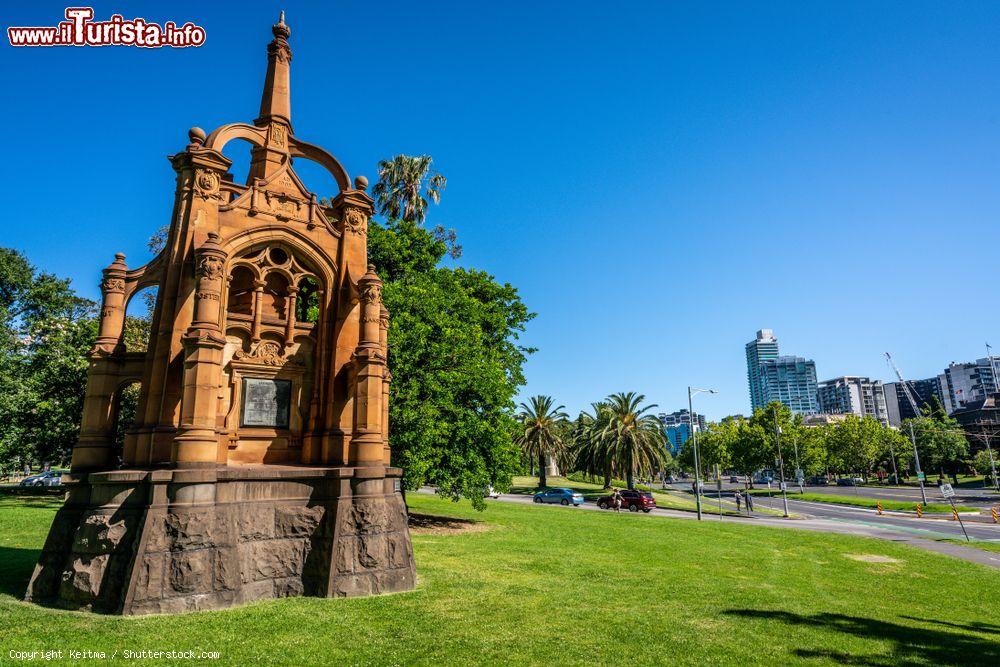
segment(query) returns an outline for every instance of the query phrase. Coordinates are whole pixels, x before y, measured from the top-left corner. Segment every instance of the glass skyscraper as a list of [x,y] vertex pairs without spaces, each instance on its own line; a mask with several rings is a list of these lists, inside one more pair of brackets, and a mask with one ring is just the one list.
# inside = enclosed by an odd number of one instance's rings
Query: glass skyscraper
[[778,358],[778,342],[771,329],[762,329],[757,332],[755,340],[746,344],[747,372],[752,410],[765,406],[768,402],[765,386],[765,380],[762,370],[763,363],[768,360],[772,360]]
[[789,407],[794,413],[805,414],[814,414],[819,412],[817,394],[818,384],[814,361],[794,356],[778,356],[778,342],[771,330],[764,329],[757,332],[756,339],[746,345],[747,369],[752,409],[756,410],[773,401],[778,401]]

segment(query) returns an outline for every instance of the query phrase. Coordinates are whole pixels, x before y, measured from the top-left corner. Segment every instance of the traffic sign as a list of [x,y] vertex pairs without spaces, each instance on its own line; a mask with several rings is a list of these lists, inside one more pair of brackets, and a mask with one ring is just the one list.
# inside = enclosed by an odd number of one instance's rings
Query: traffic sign
[[940,490],[943,497],[947,499],[955,496],[955,492],[950,483],[949,485],[946,483],[941,485]]
[[924,474],[922,471],[917,473],[917,476],[918,480],[923,481],[926,479],[925,472]]
[[785,482],[781,482],[780,485],[780,490],[783,492],[787,490],[786,484]]
[[797,468],[795,472],[795,475],[796,479],[800,481],[804,479],[804,472],[801,468]]

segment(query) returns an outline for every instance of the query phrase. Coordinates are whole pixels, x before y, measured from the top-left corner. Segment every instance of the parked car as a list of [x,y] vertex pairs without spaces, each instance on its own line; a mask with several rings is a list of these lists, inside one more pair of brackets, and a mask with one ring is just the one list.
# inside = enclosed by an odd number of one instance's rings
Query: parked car
[[[652,493],[628,490],[620,491],[622,498],[622,508],[634,512],[642,511],[648,513],[657,506]],[[609,494],[598,499],[598,507],[601,509],[609,509],[613,507],[612,496]]]
[[62,471],[52,470],[29,476],[21,480],[20,486],[27,487],[60,486],[61,482]]
[[565,506],[568,505],[578,506],[583,504],[584,500],[583,495],[568,488],[551,488],[535,494],[533,500],[536,503],[557,503]]
[[807,479],[807,484],[811,486],[823,486],[829,484],[828,478],[824,475],[816,475]]
[[497,499],[502,495],[496,491],[492,485],[489,485],[484,495],[485,498]]
[[859,477],[849,477],[845,478],[838,478],[836,482],[837,486],[857,486],[863,484],[864,480]]
[[740,481],[739,476],[735,475],[731,475],[729,480],[731,484],[736,484],[740,483]]

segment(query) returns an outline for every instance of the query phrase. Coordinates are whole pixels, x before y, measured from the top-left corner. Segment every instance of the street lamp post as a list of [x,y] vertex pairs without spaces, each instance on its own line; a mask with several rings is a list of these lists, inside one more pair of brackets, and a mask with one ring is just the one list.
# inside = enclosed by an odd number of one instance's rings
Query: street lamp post
[[693,396],[699,393],[717,393],[712,389],[699,389],[688,386],[689,412],[689,423],[693,440],[695,475],[695,490],[697,514],[697,519],[702,520],[701,490],[700,471],[700,463],[697,436],[697,432],[693,410]]
[[780,445],[780,429],[778,423],[778,417],[776,405],[773,410],[775,426],[776,441],[776,445],[778,456],[779,465],[780,485],[782,491],[784,516],[785,518],[789,517],[787,501],[787,494],[783,468],[783,460]]
[[926,494],[924,484],[923,474],[921,469],[918,450],[914,432],[913,422],[910,419],[909,424],[909,428],[914,454],[914,458],[915,472],[917,476],[920,488],[923,506],[927,506]]

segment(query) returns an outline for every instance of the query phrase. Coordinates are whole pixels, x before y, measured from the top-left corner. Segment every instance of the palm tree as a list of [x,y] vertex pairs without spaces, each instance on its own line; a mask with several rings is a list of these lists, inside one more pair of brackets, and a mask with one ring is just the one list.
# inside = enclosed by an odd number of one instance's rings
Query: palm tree
[[601,435],[604,421],[606,421],[606,404],[602,402],[592,403],[592,414],[582,410],[573,426],[573,451],[575,455],[575,468],[591,476],[603,476],[605,489],[610,488],[613,474],[613,461],[609,458],[607,449]]
[[630,392],[610,395],[606,400],[599,431],[602,446],[617,472],[626,474],[628,489],[635,489],[635,475],[648,474],[661,469],[665,448],[665,435],[660,421],[648,411],[656,407],[654,403],[643,407],[644,395]]
[[392,220],[400,220],[420,224],[424,221],[428,204],[427,198],[437,204],[446,185],[446,179],[442,174],[431,170],[432,158],[428,156],[409,156],[400,154],[395,156],[390,160],[379,161],[379,181],[371,188],[380,213]]
[[530,404],[522,403],[517,417],[524,429],[516,437],[517,442],[528,456],[538,461],[539,488],[546,488],[546,475],[545,471],[548,458],[562,451],[566,447],[562,435],[562,424],[567,418],[562,405],[555,406],[552,397],[539,395],[530,398]]

